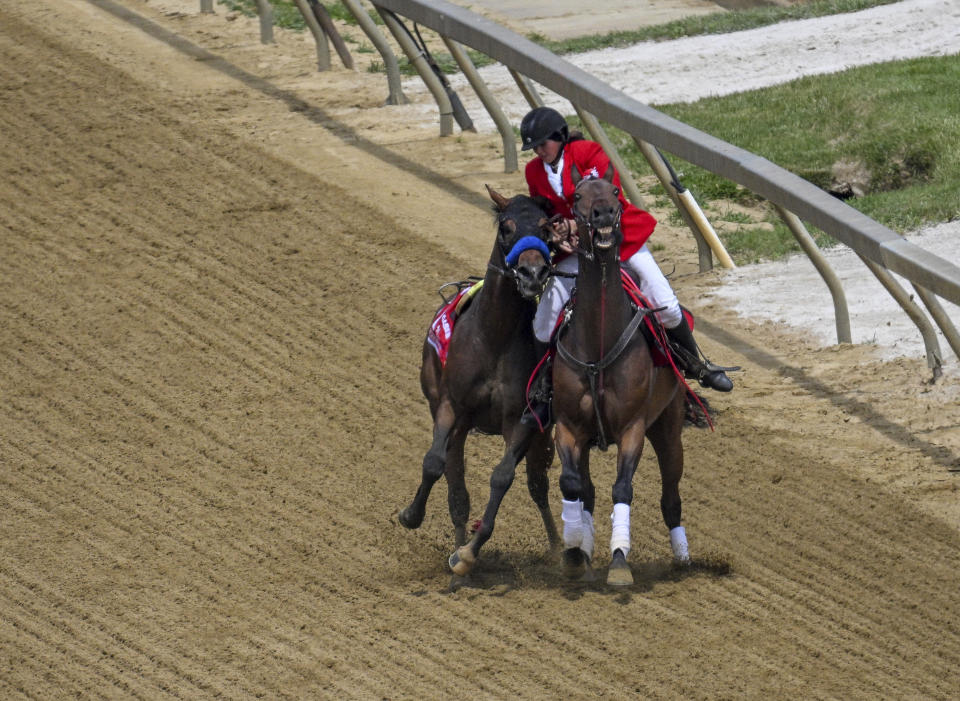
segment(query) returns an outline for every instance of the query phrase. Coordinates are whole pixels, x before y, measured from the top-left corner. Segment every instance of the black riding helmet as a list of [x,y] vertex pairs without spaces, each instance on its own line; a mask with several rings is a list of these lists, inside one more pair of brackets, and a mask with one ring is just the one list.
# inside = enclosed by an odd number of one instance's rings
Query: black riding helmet
[[521,123],[520,130],[523,151],[535,148],[548,139],[566,143],[568,136],[568,126],[563,116],[554,109],[547,107],[537,107],[526,114]]

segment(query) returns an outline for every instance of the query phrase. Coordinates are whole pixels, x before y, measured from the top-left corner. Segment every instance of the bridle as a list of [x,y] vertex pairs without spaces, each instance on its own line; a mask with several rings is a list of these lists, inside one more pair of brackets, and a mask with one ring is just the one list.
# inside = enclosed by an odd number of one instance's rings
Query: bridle
[[[591,362],[581,360],[572,355],[559,337],[557,343],[557,353],[563,360],[587,374],[599,433],[597,444],[601,450],[606,450],[609,444],[603,428],[601,409],[603,382],[603,370],[612,365],[626,348],[637,331],[647,314],[656,312],[662,309],[637,308],[632,318],[613,346],[608,352],[604,352],[601,341],[600,360]],[[596,230],[586,215],[581,212],[575,200],[573,209],[579,231],[585,231],[588,235],[579,239],[589,238],[591,248],[587,249],[578,242],[577,254],[592,262],[595,258],[594,241]],[[601,268],[601,289],[600,324],[602,329],[605,323],[607,268],[607,261],[602,258],[598,261]],[[623,209],[619,201],[612,226],[615,233],[620,231],[622,213]],[[577,185],[575,191],[588,179],[583,179]]]
[[518,292],[522,293],[521,283],[522,281],[516,266],[521,254],[528,250],[537,250],[541,252],[548,266],[550,261],[550,251],[546,244],[541,238],[531,235],[521,236],[507,251],[503,243],[497,243],[506,267],[500,267],[492,262],[488,263],[488,268],[496,272],[502,276],[514,282]]
[[[588,236],[580,236],[578,240],[577,254],[592,262],[595,258],[594,247],[594,240],[596,232],[596,228],[590,222],[588,214],[581,212],[579,206],[578,191],[583,184],[595,178],[591,177],[587,177],[579,181],[575,187],[574,194],[574,204],[572,208],[577,225],[579,231],[585,231]],[[623,211],[623,207],[617,199],[617,207],[615,217],[612,225],[614,230],[619,230]],[[582,242],[585,238],[589,239],[589,249],[585,248]],[[605,265],[602,261],[600,265]]]

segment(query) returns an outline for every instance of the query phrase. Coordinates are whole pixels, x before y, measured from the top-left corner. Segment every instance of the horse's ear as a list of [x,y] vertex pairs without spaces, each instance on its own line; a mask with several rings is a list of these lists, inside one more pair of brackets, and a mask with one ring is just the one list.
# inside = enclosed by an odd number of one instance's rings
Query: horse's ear
[[580,173],[575,164],[571,164],[571,178],[574,185],[575,186],[581,181],[582,177]]
[[606,171],[603,176],[603,179],[612,184],[614,179],[615,171],[612,164],[608,164],[608,167]]
[[491,186],[485,184],[485,185],[492,200],[495,204],[499,211],[503,211],[507,207],[509,200],[501,195],[490,187]]

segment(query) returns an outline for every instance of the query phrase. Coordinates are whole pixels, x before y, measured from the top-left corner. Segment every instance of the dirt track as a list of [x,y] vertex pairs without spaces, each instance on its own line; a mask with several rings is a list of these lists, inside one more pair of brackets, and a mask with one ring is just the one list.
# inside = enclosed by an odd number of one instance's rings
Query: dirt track
[[[960,686],[960,510],[957,506],[960,430],[956,369],[932,388],[920,362],[877,363],[861,348],[812,349],[771,325],[752,325],[717,308],[699,308],[703,343],[717,360],[745,365],[732,395],[712,398],[720,412],[718,432],[689,431],[682,493],[695,568],[681,576],[670,570],[653,457],[646,454],[635,484],[632,560],[639,582],[627,591],[567,585],[546,553],[539,517],[518,479],[471,587],[446,591],[451,533],[441,484],[419,532],[401,529],[394,516],[415,488],[431,425],[417,382],[420,341],[440,283],[481,270],[494,232],[489,216],[476,206],[482,182],[519,192],[518,175],[504,176],[489,142],[467,135],[440,143],[428,135],[333,117],[332,107],[383,101],[382,77],[296,68],[311,48],[260,47],[252,25],[158,13],[168,4],[122,0],[148,20],[138,28],[81,0],[43,1],[23,7],[0,6],[0,658],[0,696],[49,699],[63,696],[373,698],[954,698]],[[478,512],[498,443],[478,438],[468,452],[469,486]],[[597,459],[599,544],[607,539],[612,454]],[[692,305],[712,276],[680,275],[677,289]],[[168,31],[216,54],[198,59]],[[444,157],[481,153],[470,168]],[[672,264],[690,270],[678,242]]]

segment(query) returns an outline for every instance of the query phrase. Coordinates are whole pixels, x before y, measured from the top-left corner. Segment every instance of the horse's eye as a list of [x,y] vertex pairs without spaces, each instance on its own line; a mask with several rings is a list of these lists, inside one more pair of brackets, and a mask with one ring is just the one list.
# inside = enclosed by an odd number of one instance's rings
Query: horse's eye
[[574,196],[574,201],[576,202],[581,200],[582,196],[580,193],[575,193]]
[[620,189],[618,188],[614,188],[613,193],[615,197],[618,197],[620,193]]

